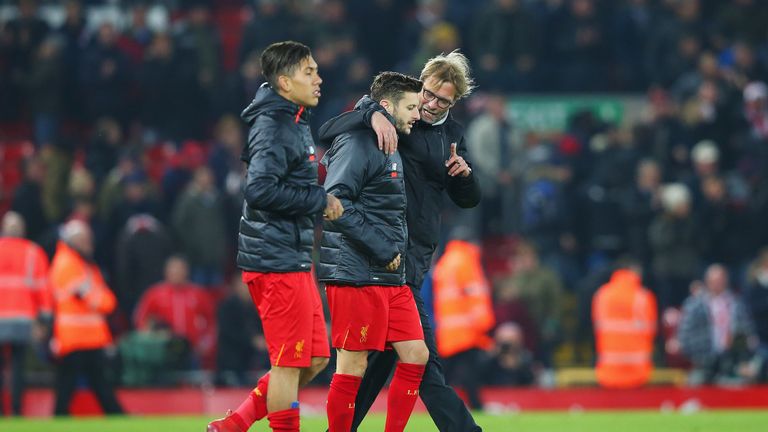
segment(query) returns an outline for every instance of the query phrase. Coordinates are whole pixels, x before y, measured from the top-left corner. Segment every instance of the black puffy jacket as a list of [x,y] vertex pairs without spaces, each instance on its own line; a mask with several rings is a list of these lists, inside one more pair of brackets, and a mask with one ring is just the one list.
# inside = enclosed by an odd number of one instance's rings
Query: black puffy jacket
[[[401,286],[405,284],[405,256],[407,240],[407,229],[405,219],[406,199],[402,161],[399,153],[385,155],[375,147],[376,135],[370,129],[344,133],[335,137],[323,135],[324,140],[335,139],[323,161],[328,171],[325,182],[325,191],[338,197],[344,207],[344,215],[332,222],[325,222],[318,269],[318,277],[321,281],[353,286],[374,285]],[[399,254],[401,254],[401,266],[393,272],[384,268]]]
[[[405,263],[407,284],[420,289],[425,274],[429,269],[440,235],[441,214],[443,206],[443,191],[447,191],[448,195],[457,206],[464,208],[476,207],[482,197],[477,180],[473,174],[467,177],[450,177],[444,163],[449,157],[451,143],[457,143],[457,153],[469,162],[463,127],[449,115],[441,125],[432,125],[419,121],[415,123],[409,135],[400,137],[399,151],[403,160],[406,179],[407,209],[407,220],[409,239]],[[370,130],[370,118],[374,111],[384,112],[383,108],[369,97],[365,96],[355,105],[355,110],[344,113],[325,123],[319,131],[322,141],[327,136],[335,136],[345,132],[363,129]],[[370,145],[378,151],[375,143]]]
[[250,126],[248,144],[241,157],[248,165],[244,194],[245,198],[239,227],[237,263],[242,270],[262,272],[290,272],[311,270],[315,220],[317,215],[326,207],[326,194],[323,188],[317,184],[317,161],[306,110],[282,97],[265,84],[257,91],[254,99],[241,115]]

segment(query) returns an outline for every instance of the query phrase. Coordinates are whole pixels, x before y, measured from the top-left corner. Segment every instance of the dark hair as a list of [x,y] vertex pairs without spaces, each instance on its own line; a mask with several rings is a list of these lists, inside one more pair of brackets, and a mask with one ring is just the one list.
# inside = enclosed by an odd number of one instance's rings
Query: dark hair
[[642,263],[638,259],[631,255],[626,254],[619,257],[614,261],[613,266],[613,270],[620,270],[624,269],[629,270],[642,271]]
[[377,102],[381,102],[381,100],[386,99],[391,101],[396,104],[402,99],[403,93],[410,92],[417,93],[421,91],[423,83],[419,80],[413,77],[396,72],[381,72],[375,78],[370,89],[370,97]]
[[311,56],[311,51],[306,45],[293,41],[284,41],[271,44],[262,52],[260,59],[262,73],[270,85],[277,90],[277,81],[279,77],[283,75],[288,76],[292,75],[303,60]]

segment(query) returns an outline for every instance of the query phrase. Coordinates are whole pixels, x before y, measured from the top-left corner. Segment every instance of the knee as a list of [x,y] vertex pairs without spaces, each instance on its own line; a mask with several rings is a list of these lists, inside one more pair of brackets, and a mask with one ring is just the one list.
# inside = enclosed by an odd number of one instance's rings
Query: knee
[[314,376],[315,375],[323,371],[327,366],[330,360],[326,357],[313,357],[310,368]]
[[367,368],[367,352],[364,351],[360,352],[339,350],[337,360],[337,373],[362,377],[364,375]]
[[401,357],[401,361],[413,364],[426,365],[429,359],[430,354],[428,349],[425,343],[422,340],[421,343],[413,344]]
[[426,345],[427,344],[422,343],[421,345],[416,348],[414,355],[416,359],[414,363],[424,365],[428,363],[430,357],[430,353]]

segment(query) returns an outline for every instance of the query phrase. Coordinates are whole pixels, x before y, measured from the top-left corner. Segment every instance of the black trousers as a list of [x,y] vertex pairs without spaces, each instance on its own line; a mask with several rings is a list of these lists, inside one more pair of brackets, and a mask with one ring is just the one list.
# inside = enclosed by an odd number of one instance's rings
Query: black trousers
[[106,357],[103,349],[75,351],[59,359],[56,372],[55,393],[55,416],[69,415],[69,408],[78,380],[82,375],[86,378],[91,389],[94,393],[102,408],[106,414],[123,414],[123,410],[115,395],[114,389],[106,375]]
[[[474,432],[482,430],[475,422],[471,414],[463,402],[458,396],[453,388],[447,385],[442,366],[438,357],[434,333],[424,307],[424,303],[419,290],[411,287],[419,312],[424,333],[425,341],[430,353],[430,357],[426,367],[420,388],[420,396],[436,426],[442,432]],[[371,351],[368,358],[368,365],[357,395],[352,431],[356,432],[360,424],[388,379],[395,367],[397,356],[393,349],[382,352]]]
[[474,348],[443,359],[445,366],[445,375],[448,383],[463,388],[467,395],[469,405],[472,409],[479,410],[483,409],[483,405],[480,396],[480,385],[483,378],[482,376],[484,363],[483,353],[479,348]]
[[24,366],[25,356],[27,345],[23,343],[15,342],[12,343],[0,344],[0,414],[2,414],[4,403],[3,404],[4,384],[3,380],[4,374],[4,370],[7,356],[9,361],[11,370],[10,378],[11,412],[13,415],[18,416],[22,414],[22,398],[25,385]]

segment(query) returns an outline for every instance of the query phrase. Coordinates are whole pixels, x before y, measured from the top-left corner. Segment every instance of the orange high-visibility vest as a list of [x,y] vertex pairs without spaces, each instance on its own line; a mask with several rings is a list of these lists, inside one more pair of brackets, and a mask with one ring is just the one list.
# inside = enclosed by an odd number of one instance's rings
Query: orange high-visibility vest
[[113,311],[116,305],[116,298],[107,286],[97,265],[86,260],[79,253],[63,242],[59,242],[51,265],[50,280],[53,289],[55,300],[54,338],[52,342],[52,351],[59,356],[65,356],[73,351],[104,348],[113,341],[106,320],[106,315]]
[[466,241],[453,240],[447,244],[445,254],[438,260],[433,273],[433,291],[436,328],[436,339],[439,355],[447,357],[475,348],[488,349],[493,343],[487,333],[495,324],[492,306],[490,288],[482,270],[479,247]]
[[597,357],[596,375],[599,385],[610,388],[631,388],[641,386],[648,382],[653,367],[652,363],[653,343],[656,330],[658,312],[654,295],[642,286],[640,277],[630,270],[617,270],[612,276],[611,280],[597,291],[592,302],[592,314],[596,337]]
[[31,241],[21,238],[5,237],[0,239],[0,324],[18,322],[30,322],[42,315],[50,315],[52,311],[52,298],[48,282],[48,259],[43,249]]

